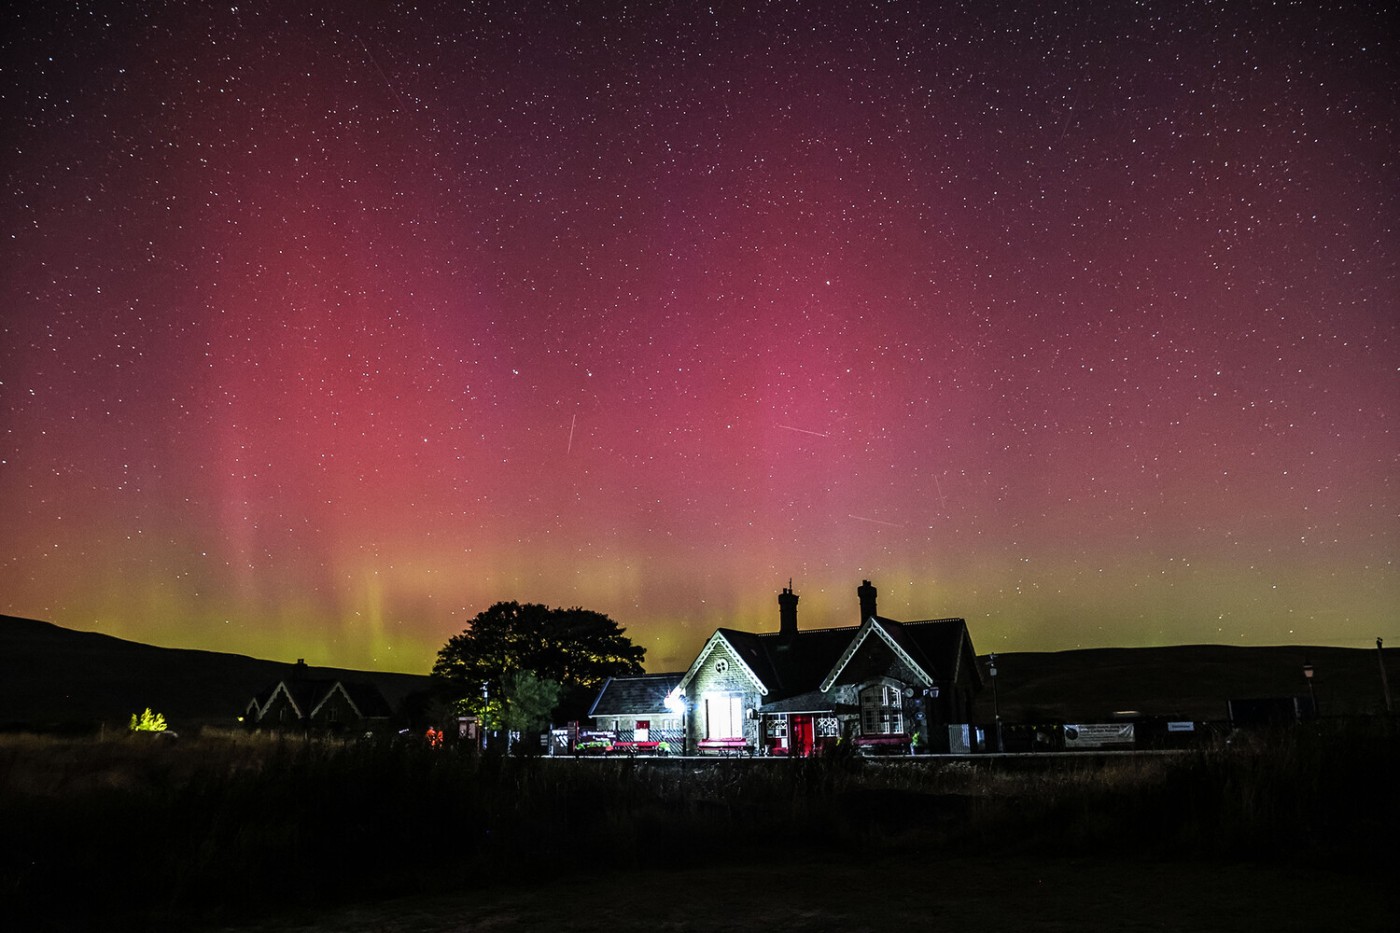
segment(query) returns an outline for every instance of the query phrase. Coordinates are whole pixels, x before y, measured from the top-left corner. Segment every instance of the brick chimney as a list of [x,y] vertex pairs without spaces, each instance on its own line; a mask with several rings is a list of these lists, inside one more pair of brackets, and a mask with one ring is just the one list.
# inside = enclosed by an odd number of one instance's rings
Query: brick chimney
[[780,609],[780,636],[783,643],[791,643],[795,638],[798,630],[797,625],[797,609],[799,597],[793,592],[790,579],[788,587],[783,589],[778,598],[778,602]]
[[857,591],[860,603],[860,620],[862,624],[870,617],[877,615],[876,602],[877,590],[869,580],[864,580]]

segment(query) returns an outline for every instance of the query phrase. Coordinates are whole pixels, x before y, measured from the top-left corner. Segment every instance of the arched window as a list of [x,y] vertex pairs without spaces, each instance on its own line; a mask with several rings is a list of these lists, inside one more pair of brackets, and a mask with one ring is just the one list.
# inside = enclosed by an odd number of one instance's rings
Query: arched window
[[861,691],[860,696],[862,719],[862,734],[869,735],[904,733],[903,696],[899,687],[887,684],[868,687]]

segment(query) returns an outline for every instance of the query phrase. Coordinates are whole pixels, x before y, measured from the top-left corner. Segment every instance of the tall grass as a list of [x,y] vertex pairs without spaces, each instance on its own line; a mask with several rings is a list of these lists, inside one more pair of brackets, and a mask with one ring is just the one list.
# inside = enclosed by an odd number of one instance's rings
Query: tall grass
[[1049,759],[997,767],[988,762],[738,761],[567,761],[502,758],[403,744],[216,734],[174,741],[132,736],[109,741],[4,738],[0,745],[0,928],[47,930],[114,927],[114,917],[144,928],[188,928],[191,920],[231,922],[283,907],[512,881],[541,883],[574,871],[709,864],[751,858],[825,857],[877,843],[883,853],[933,855],[1021,853],[1318,860],[1364,867],[1384,858],[1397,829],[1397,750],[1394,737],[1320,735],[1295,729],[1251,748],[1216,748],[1171,758]]

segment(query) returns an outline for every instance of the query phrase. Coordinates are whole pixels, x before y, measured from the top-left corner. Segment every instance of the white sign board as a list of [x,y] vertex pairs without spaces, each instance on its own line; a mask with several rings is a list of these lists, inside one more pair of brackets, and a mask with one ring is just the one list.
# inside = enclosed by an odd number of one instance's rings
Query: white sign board
[[1098,723],[1094,724],[1068,724],[1064,725],[1065,747],[1070,750],[1121,747],[1133,747],[1135,743],[1135,727],[1133,723]]

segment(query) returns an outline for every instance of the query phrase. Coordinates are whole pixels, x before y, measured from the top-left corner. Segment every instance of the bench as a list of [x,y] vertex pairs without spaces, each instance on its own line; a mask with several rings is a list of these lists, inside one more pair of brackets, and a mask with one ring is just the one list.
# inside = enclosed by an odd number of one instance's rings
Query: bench
[[659,741],[619,741],[612,744],[610,751],[634,755],[640,753],[656,754],[661,744]]
[[897,733],[885,735],[861,736],[854,739],[854,744],[864,754],[912,754],[911,738],[908,734]]
[[752,752],[752,748],[744,738],[740,737],[728,738],[700,739],[697,744],[698,751],[702,754],[732,755],[743,756]]

